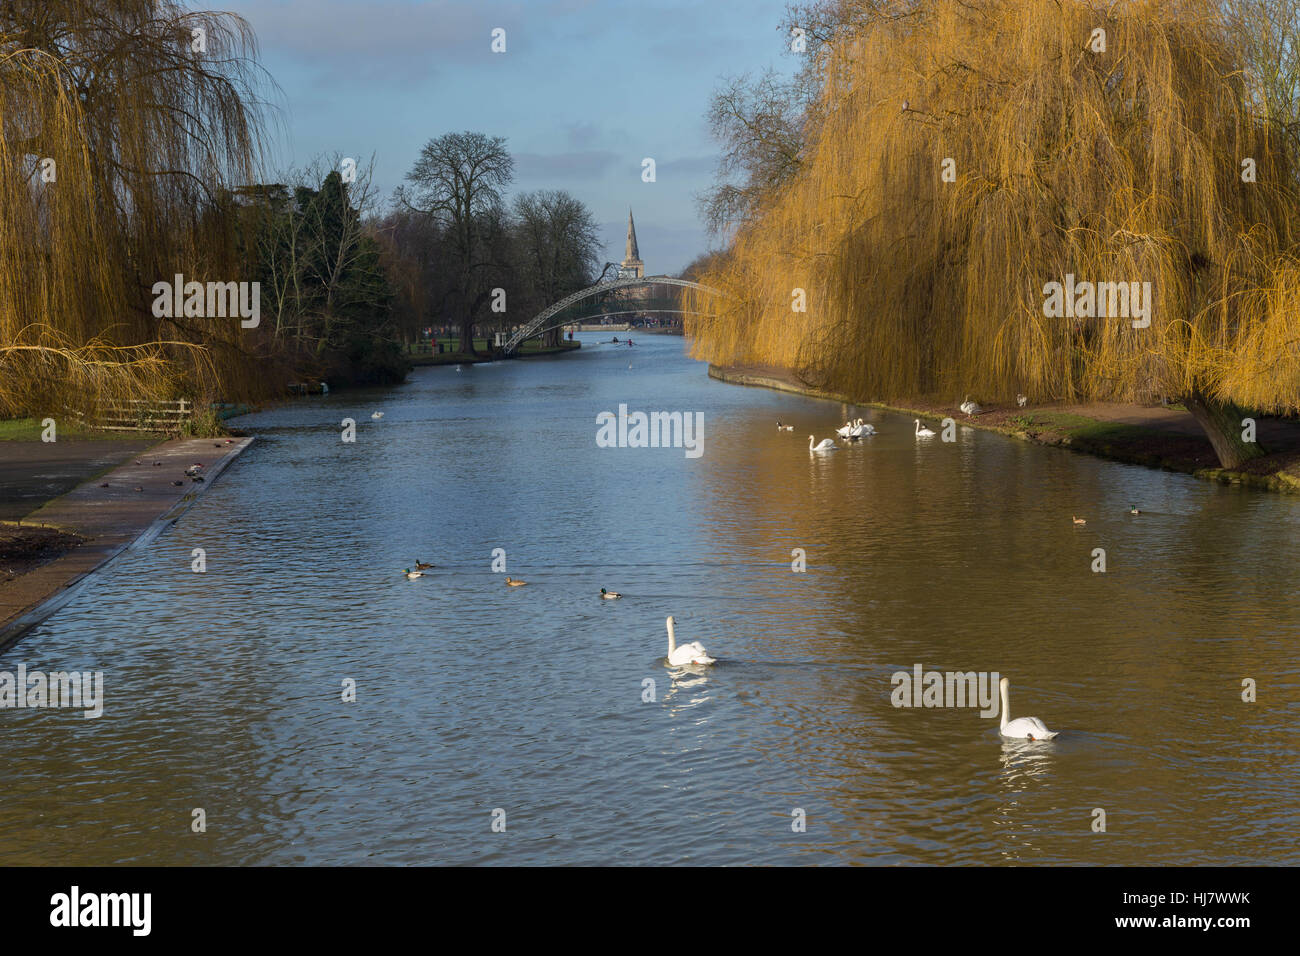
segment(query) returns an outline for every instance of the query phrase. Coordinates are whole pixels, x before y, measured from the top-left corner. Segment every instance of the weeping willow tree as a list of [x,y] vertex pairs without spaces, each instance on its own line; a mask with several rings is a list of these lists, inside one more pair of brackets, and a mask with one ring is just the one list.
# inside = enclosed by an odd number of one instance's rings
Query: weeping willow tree
[[[1295,232],[1300,217],[1295,158],[1258,117],[1264,93],[1246,63],[1242,40],[1212,0],[1154,0],[1093,4],[1065,0],[935,0],[928,4],[842,1],[840,7],[870,7],[818,49],[821,89],[798,174],[768,196],[701,281],[729,295],[696,297],[689,326],[696,356],[715,362],[754,362],[792,367],[816,384],[870,400],[926,395],[1004,400],[1022,391],[1038,399],[1138,401],[1177,395],[1201,423],[1225,467],[1263,452],[1243,439],[1240,406],[1273,412],[1300,404],[1300,271]],[[1118,284],[1136,295],[1125,307]]]
[[255,40],[246,22],[231,14],[191,12],[171,0],[16,0],[0,4],[0,415],[73,409],[92,413],[104,400],[209,395],[219,386],[238,392],[251,382],[248,356],[258,345],[234,319],[155,318],[152,309],[154,283],[182,274],[188,280],[239,281],[229,186],[256,178],[260,108]]

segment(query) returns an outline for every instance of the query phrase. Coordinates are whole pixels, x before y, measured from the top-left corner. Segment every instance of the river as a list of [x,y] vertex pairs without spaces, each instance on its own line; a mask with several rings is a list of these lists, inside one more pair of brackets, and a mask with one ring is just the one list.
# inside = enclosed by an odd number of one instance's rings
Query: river
[[[166,534],[116,561],[67,606],[0,657],[0,669],[104,671],[105,715],[6,709],[0,859],[5,864],[457,864],[1024,863],[1113,864],[1300,863],[1300,668],[1297,664],[1299,502],[960,429],[955,443],[916,440],[910,418],[864,410],[879,432],[858,446],[810,457],[807,436],[827,437],[849,411],[833,403],[713,382],[676,337],[640,336],[632,349],[585,334],[580,354],[464,368],[420,368],[401,386],[303,399],[236,420],[256,441]],[[1036,715],[1060,735],[1051,742],[1004,741],[976,707],[893,707],[891,674],[922,670],[996,672],[1011,678],[1011,716]],[[702,415],[703,454],[673,448],[597,447],[597,414],[620,406]],[[686,671],[665,666],[667,614],[684,640],[700,639],[719,663]],[[417,581],[401,573],[418,558],[439,566]],[[356,442],[340,440],[342,418],[357,420]],[[190,570],[194,548],[205,549],[207,572]],[[492,571],[494,549],[505,550],[505,574]],[[1256,682],[1257,701],[1242,701],[1244,679]]]

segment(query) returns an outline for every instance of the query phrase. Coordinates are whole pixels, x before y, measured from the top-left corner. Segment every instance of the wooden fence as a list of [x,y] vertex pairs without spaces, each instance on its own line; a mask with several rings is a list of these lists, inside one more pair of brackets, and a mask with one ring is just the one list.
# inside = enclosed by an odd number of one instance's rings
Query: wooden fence
[[168,432],[178,430],[182,422],[188,420],[193,414],[192,404],[184,399],[168,401],[156,401],[136,400],[106,404],[93,419],[93,425],[107,430]]

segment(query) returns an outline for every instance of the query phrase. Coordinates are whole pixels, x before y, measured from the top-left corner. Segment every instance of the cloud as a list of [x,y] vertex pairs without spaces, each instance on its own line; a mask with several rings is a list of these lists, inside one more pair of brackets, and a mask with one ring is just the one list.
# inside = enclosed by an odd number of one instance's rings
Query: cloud
[[602,150],[586,150],[551,154],[527,153],[514,153],[516,177],[521,180],[553,180],[576,179],[588,180],[602,176],[620,160],[620,156],[612,151]]
[[657,164],[657,173],[666,173],[690,176],[698,174],[712,174],[718,162],[718,157],[714,155],[704,155],[663,161]]
[[467,64],[494,56],[490,49],[492,28],[506,27],[509,53],[524,50],[535,31],[511,28],[536,12],[522,3],[500,3],[487,10],[477,5],[444,0],[416,5],[402,0],[312,0],[311,4],[297,0],[227,0],[227,7],[250,21],[263,51],[304,63],[342,82],[386,76],[406,83],[434,75],[440,66]]

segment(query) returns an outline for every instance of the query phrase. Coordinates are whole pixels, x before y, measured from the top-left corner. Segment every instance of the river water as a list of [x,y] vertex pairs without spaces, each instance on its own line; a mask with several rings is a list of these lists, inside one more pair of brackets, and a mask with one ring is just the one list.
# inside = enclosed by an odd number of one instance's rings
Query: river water
[[[1300,863],[1298,502],[959,429],[955,443],[915,440],[911,418],[864,410],[879,432],[860,446],[810,457],[806,436],[827,437],[849,411],[833,403],[712,382],[676,338],[643,336],[631,350],[588,334],[579,355],[471,367],[418,369],[402,387],[297,400],[236,422],[258,439],[164,536],[123,556],[72,602],[0,658],[0,670],[103,670],[106,712],[98,720],[61,710],[2,710],[0,863],[311,864]],[[1004,741],[976,707],[892,707],[893,673],[992,671],[1012,678],[1011,716],[1037,715],[1061,735],[1051,742]],[[680,448],[597,447],[597,414],[627,409],[702,414],[704,454],[692,459]],[[719,663],[692,671],[667,668],[664,617],[675,615],[680,640],[701,640]],[[401,572],[419,558],[440,567],[414,582]],[[340,441],[342,418],[358,421],[355,443]],[[191,571],[193,548],[206,550],[207,572]],[[506,573],[493,573],[493,549],[505,550]],[[1256,682],[1258,700],[1242,702],[1244,679]],[[806,572],[792,571],[792,549],[806,554]]]

